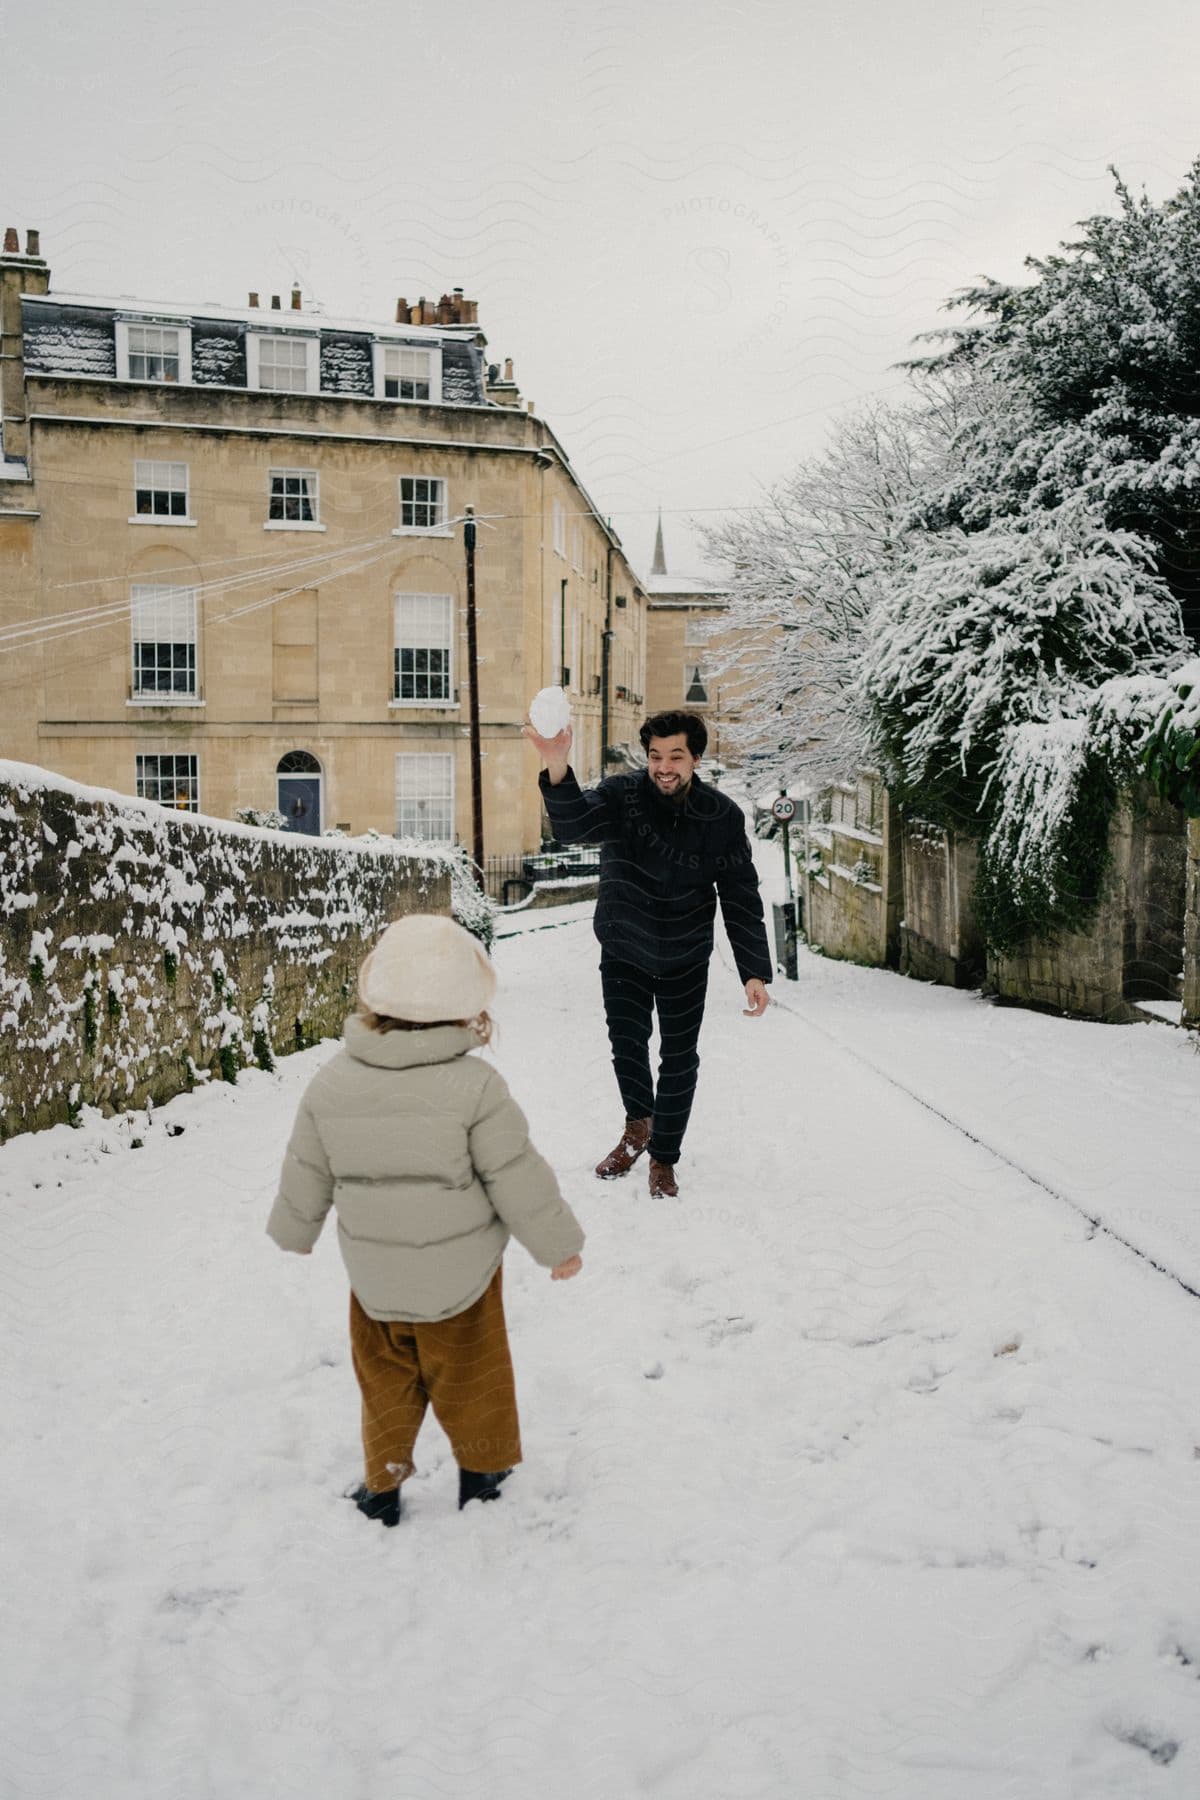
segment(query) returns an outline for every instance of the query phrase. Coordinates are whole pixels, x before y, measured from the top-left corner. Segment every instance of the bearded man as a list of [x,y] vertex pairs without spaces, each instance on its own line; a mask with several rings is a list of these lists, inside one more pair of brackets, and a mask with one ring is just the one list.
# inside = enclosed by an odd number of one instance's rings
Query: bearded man
[[[707,746],[707,727],[697,714],[670,710],[651,716],[641,727],[640,740],[647,757],[647,769],[611,777],[590,789],[581,789],[570,766],[571,728],[545,739],[528,723],[523,731],[543,759],[538,785],[556,838],[566,843],[600,843],[601,863],[594,929],[601,946],[601,982],[613,1064],[626,1119],[619,1141],[595,1168],[602,1180],[622,1176],[648,1150],[650,1194],[677,1196],[676,1166],[691,1112],[699,1067],[698,1042],[703,1017],[718,898],[747,1004],[745,1017],[764,1015],[773,971],[756,872],[741,810],[731,799],[702,781],[697,769]],[[652,1082],[648,1043],[656,1012],[661,1038],[657,1086]]]

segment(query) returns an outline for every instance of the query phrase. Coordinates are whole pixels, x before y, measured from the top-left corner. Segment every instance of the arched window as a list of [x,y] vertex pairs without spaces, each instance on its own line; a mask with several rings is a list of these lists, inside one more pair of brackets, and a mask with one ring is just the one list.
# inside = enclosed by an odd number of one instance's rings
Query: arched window
[[319,835],[321,830],[321,799],[322,777],[321,765],[310,752],[294,751],[285,754],[277,763],[277,805],[287,822],[287,828],[308,835]]

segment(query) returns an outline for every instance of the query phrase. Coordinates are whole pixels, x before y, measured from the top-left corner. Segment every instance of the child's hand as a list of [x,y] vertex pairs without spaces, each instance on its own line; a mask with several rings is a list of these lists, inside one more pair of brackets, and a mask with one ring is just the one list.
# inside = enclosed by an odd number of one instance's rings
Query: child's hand
[[562,1262],[550,1271],[550,1279],[555,1280],[566,1280],[572,1278],[579,1273],[582,1267],[582,1259],[580,1255],[575,1254]]

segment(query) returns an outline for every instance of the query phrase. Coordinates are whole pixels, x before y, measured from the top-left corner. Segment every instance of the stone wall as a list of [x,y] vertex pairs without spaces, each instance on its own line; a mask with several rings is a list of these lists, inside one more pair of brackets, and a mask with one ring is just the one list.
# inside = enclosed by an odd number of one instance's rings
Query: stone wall
[[1186,911],[1184,941],[1183,997],[1183,1024],[1200,1028],[1200,818],[1193,818],[1188,821],[1186,884]]
[[226,1077],[337,1032],[352,1001],[355,972],[367,946],[389,920],[408,911],[450,911],[450,874],[444,856],[402,854],[387,840],[362,843],[307,838],[214,821],[74,785],[31,766],[0,763],[0,1136],[69,1120],[86,1104],[113,1111],[164,1100],[203,1079]]
[[898,815],[876,775],[865,773],[854,783],[837,784],[822,796],[820,809],[829,815],[808,825],[808,864],[801,872],[804,934],[808,942],[827,955],[864,964],[896,967],[899,955],[899,927],[903,897]]
[[988,952],[988,981],[1000,997],[1099,1020],[1122,1023],[1138,1017],[1138,1000],[1180,1000],[1183,989],[1186,844],[1184,819],[1179,810],[1157,799],[1146,787],[1122,797],[1110,833],[1110,862],[1096,914],[1087,932],[1063,933],[1053,940],[1030,942],[1019,954],[1005,958]]
[[978,859],[977,844],[972,840],[921,821],[909,819],[901,826],[904,897],[904,916],[900,928],[900,970],[907,976],[957,987],[978,986],[982,980],[986,963],[985,947],[975,919],[973,895]]

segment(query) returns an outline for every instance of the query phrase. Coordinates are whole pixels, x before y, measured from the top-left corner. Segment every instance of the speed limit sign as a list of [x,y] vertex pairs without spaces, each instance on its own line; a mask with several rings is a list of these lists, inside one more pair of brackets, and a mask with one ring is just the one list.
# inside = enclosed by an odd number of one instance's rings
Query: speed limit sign
[[796,810],[795,802],[789,797],[781,794],[772,804],[772,815],[777,822],[786,823],[794,818]]

